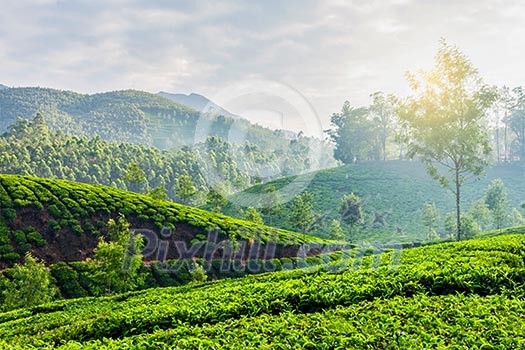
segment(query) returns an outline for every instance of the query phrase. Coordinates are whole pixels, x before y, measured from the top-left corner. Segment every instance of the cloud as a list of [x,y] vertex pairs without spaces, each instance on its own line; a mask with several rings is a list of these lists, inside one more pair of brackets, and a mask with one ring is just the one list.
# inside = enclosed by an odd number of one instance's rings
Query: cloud
[[525,80],[525,73],[520,67],[525,48],[524,36],[525,4],[518,0],[441,1],[389,0],[268,1],[260,2],[222,1],[174,1],[104,0],[82,1],[43,0],[37,1],[5,0],[0,13],[0,82],[9,85],[39,85],[87,92],[131,88],[153,91],[196,92],[211,96],[230,83],[250,77],[273,79],[288,84],[304,94],[327,124],[330,113],[337,111],[345,99],[356,105],[368,103],[370,93],[379,90],[395,93],[406,93],[404,71],[430,67],[440,36],[464,50],[490,83],[516,85]]

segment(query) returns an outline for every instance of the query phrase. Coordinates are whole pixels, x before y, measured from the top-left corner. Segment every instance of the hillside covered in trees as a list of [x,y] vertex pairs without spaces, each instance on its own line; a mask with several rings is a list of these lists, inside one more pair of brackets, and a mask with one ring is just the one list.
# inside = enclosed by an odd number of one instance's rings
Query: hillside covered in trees
[[[59,130],[70,135],[93,137],[98,136],[105,140],[141,144],[164,149],[192,145],[204,142],[207,137],[217,136],[243,147],[252,143],[261,149],[278,154],[285,152],[291,140],[283,136],[279,130],[272,130],[255,125],[244,119],[235,119],[215,113],[200,113],[193,109],[174,102],[160,95],[133,90],[117,91],[88,95],[80,94],[70,91],[31,87],[0,89],[0,133],[7,131],[20,118],[30,120],[40,113],[52,130]],[[324,152],[315,159],[325,159],[330,156],[330,151],[326,152],[327,146],[311,138],[311,146],[315,146],[316,153]]]
[[193,141],[192,131],[200,117],[199,113],[187,107],[175,103],[156,95],[132,90],[111,92],[92,95],[84,95],[69,91],[64,91],[45,88],[8,88],[0,91],[0,103],[2,110],[0,117],[0,130],[5,132],[18,118],[31,119],[38,113],[44,114],[51,128],[70,134],[93,136],[98,135],[106,140],[124,141],[154,145],[163,148],[170,148],[176,145],[189,144]]
[[[325,156],[317,159],[310,154],[321,149],[324,154],[331,151],[320,142],[309,138],[301,137],[294,140],[281,139],[283,148],[278,152],[262,148],[255,144],[247,142],[241,145],[229,141],[218,136],[209,136],[200,143],[169,150],[162,150],[155,147],[126,142],[108,141],[98,136],[72,136],[61,130],[52,130],[43,115],[39,114],[30,121],[21,120],[10,126],[9,131],[0,136],[0,172],[7,173],[65,179],[89,183],[110,185],[115,187],[143,192],[159,189],[169,198],[183,203],[196,205],[204,203],[207,191],[212,188],[224,194],[241,190],[253,184],[286,175],[302,173],[309,170],[322,168],[333,164]],[[135,165],[140,175],[134,179],[128,178],[130,165]],[[180,180],[182,176],[189,177],[184,187]]]

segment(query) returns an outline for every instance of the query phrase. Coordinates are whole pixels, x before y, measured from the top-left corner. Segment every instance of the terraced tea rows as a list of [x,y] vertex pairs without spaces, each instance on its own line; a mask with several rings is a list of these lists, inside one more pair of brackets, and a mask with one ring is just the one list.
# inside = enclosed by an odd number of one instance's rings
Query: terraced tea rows
[[28,344],[41,348],[61,346],[73,349],[89,348],[93,349],[223,348],[388,348],[455,347],[479,347],[490,344],[494,348],[511,349],[525,346],[524,325],[522,320],[525,316],[525,235],[516,234],[492,237],[457,243],[449,243],[404,250],[399,258],[395,251],[373,256],[347,258],[321,266],[174,288],[161,288],[95,299],[91,298],[56,302],[38,307],[0,314],[0,344],[7,348],[27,348]]

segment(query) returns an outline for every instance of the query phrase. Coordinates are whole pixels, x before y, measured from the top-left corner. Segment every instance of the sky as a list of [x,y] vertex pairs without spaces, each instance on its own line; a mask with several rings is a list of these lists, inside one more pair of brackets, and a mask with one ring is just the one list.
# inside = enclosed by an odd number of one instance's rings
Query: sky
[[441,37],[458,46],[471,60],[488,84],[519,86],[525,81],[523,65],[525,50],[525,2],[518,0],[365,0],[210,1],[66,0],[0,0],[0,83],[9,86],[42,86],[87,93],[126,89],[137,89],[151,92],[198,93],[205,95],[232,112],[243,115],[261,124],[297,130],[312,126],[311,119],[303,117],[304,112],[316,115],[322,128],[328,128],[330,115],[339,111],[345,99],[355,106],[368,105],[370,94],[377,91],[404,95],[408,93],[404,72],[430,68]]

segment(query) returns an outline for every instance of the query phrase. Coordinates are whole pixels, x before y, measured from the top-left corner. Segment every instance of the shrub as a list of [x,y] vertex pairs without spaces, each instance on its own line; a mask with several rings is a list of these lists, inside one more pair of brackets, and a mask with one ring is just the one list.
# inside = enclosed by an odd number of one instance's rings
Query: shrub
[[39,261],[28,252],[25,256],[25,261],[24,265],[17,264],[10,273],[12,278],[5,291],[4,295],[5,297],[3,306],[4,310],[9,310],[21,307],[33,306],[53,300],[57,293],[57,290],[53,283],[51,274],[43,262]]
[[154,216],[158,213],[157,212],[156,210],[152,208],[149,208],[142,212],[149,216]]
[[57,221],[53,219],[49,219],[48,222],[48,226],[52,231],[57,232],[61,230],[61,226],[60,225]]
[[27,243],[26,235],[24,232],[20,230],[17,230],[13,232],[13,238],[15,242],[19,245],[25,243]]
[[141,215],[138,216],[138,219],[142,221],[149,221],[149,217],[146,215],[141,214]]
[[208,277],[205,270],[204,269],[200,264],[197,263],[196,262],[190,272],[192,281],[197,282],[201,282],[205,281]]
[[[19,261],[20,261],[20,255],[13,250],[12,246],[8,246],[10,248],[8,252],[2,254],[1,252],[0,255],[0,259],[10,266]],[[0,245],[0,249],[1,251],[2,245],[1,247]],[[5,246],[3,246],[3,247],[7,247]]]
[[53,204],[49,205],[47,209],[48,209],[49,213],[56,218],[62,218],[62,212],[58,207],[56,204]]
[[88,295],[87,291],[80,285],[79,280],[79,273],[69,266],[64,262],[59,262],[59,263],[51,265],[51,273],[63,297],[68,298],[76,298],[83,297]]
[[26,233],[26,237],[28,242],[38,247],[44,247],[47,243],[47,242],[37,230],[32,229],[27,232]]
[[8,244],[2,244],[4,245],[0,245],[0,256],[5,256],[6,254],[14,252],[14,249],[12,245]]
[[78,235],[82,235],[80,234],[84,233],[84,231],[82,227],[81,228],[80,224],[76,224],[71,227],[72,232],[73,232]]
[[9,208],[3,208],[2,211],[2,213],[5,219],[10,221],[14,219],[15,218],[17,213],[15,209]]

